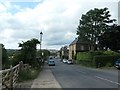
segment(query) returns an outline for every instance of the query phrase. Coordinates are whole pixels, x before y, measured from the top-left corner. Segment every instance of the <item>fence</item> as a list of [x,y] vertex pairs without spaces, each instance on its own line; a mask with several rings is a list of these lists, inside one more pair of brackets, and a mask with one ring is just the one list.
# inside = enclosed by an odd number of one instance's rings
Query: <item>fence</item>
[[13,67],[12,66],[8,69],[7,69],[0,71],[0,74],[2,78],[1,82],[2,81],[2,83],[0,85],[1,85],[0,88],[3,90],[8,90],[13,88],[17,81],[19,74],[19,73],[21,70],[29,68],[29,65],[27,64],[23,64],[22,60],[19,64]]

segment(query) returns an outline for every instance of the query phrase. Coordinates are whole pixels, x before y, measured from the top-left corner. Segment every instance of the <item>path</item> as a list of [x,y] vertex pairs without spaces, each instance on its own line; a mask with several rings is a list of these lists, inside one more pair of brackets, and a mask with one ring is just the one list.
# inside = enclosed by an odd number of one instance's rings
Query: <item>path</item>
[[[52,73],[52,72],[47,64],[46,63],[43,69],[40,73],[38,77],[38,78],[35,79],[32,86],[30,87],[33,88],[61,88],[61,87],[57,81],[56,80]],[[53,67],[54,67],[54,66],[53,65]]]

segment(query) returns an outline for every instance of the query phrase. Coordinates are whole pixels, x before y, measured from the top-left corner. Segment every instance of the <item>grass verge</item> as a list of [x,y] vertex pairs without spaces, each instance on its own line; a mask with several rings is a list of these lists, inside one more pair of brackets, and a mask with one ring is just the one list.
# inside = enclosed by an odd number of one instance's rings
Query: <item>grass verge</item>
[[37,77],[39,74],[41,70],[40,68],[31,68],[29,69],[25,69],[21,71],[20,71],[19,75],[18,82],[22,82],[30,80],[34,80],[36,77],[37,79]]

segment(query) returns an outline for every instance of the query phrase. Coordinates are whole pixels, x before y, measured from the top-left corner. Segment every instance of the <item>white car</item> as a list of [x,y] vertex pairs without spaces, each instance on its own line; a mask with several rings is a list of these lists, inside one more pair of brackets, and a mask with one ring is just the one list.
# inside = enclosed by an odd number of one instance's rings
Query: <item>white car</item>
[[73,64],[73,60],[72,59],[68,59],[70,60],[67,60],[67,64]]
[[63,63],[67,63],[67,59],[63,59]]

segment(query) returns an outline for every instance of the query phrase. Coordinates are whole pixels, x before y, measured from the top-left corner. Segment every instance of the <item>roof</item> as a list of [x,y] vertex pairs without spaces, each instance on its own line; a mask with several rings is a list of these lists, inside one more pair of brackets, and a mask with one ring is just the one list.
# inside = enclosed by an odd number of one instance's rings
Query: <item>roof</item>
[[73,45],[77,43],[78,41],[78,39],[76,37],[75,40],[69,45]]
[[76,38],[75,39],[69,46],[76,44],[79,44],[77,43],[82,44],[91,44],[89,42],[85,41],[84,42],[80,39]]

